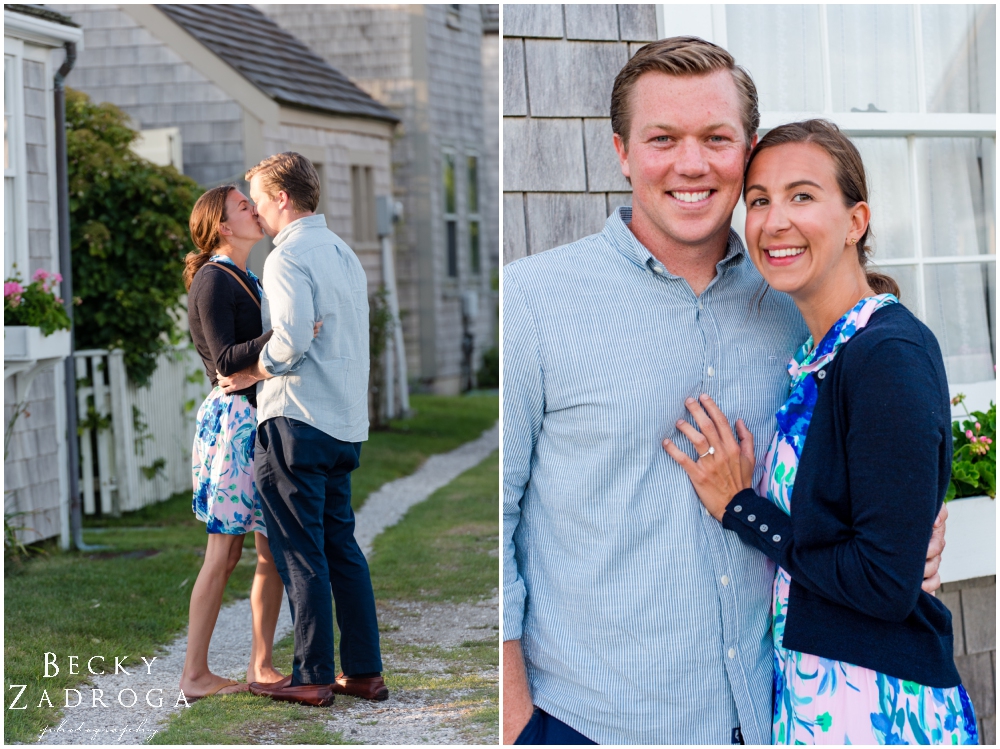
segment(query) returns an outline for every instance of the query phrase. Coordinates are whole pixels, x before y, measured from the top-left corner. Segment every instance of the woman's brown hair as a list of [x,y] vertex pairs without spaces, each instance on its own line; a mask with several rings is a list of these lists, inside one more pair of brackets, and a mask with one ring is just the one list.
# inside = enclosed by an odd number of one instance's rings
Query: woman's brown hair
[[231,190],[238,189],[235,185],[228,184],[212,188],[199,197],[192,211],[189,223],[190,234],[197,251],[186,254],[183,275],[185,288],[189,290],[194,277],[198,270],[206,264],[220,243],[221,238],[218,230],[219,224],[227,220],[226,210],[226,200]]
[[[849,138],[843,134],[835,124],[820,118],[778,126],[771,130],[760,140],[750,156],[745,172],[745,179],[757,155],[767,148],[791,143],[812,143],[823,149],[831,158],[834,164],[837,182],[848,209],[860,202],[868,202],[868,190],[863,162],[859,152]],[[876,294],[890,293],[899,298],[900,292],[897,282],[889,276],[867,270],[866,266],[872,250],[866,243],[872,233],[870,223],[856,244],[860,266],[866,270],[868,284]]]

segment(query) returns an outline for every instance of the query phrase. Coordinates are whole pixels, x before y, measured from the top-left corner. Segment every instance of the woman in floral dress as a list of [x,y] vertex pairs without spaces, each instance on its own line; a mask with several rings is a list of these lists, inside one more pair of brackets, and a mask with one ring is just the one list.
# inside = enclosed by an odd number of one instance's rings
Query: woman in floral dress
[[211,673],[206,657],[228,579],[240,558],[246,533],[254,533],[258,563],[251,591],[253,630],[247,681],[276,682],[284,678],[272,666],[272,645],[284,588],[269,549],[264,521],[254,480],[254,447],[256,432],[256,396],[254,387],[227,395],[217,383],[219,374],[228,376],[254,363],[271,332],[263,333],[260,312],[261,287],[258,278],[245,266],[252,246],[263,237],[252,204],[233,184],[211,189],[198,199],[190,219],[191,235],[198,251],[187,255],[184,278],[188,291],[189,329],[213,389],[198,410],[193,452],[193,512],[206,526],[208,538],[204,564],[192,589],[187,653],[180,686],[189,701],[213,694],[228,694],[247,690],[247,686]]
[[685,469],[708,512],[776,563],[773,597],[774,689],[773,744],[977,744],[976,716],[954,664],[950,613],[940,601],[921,590],[926,546],[949,481],[952,450],[950,412],[943,359],[933,334],[899,303],[899,289],[891,278],[866,271],[869,210],[863,163],[851,141],[829,122],[813,120],[777,127],[762,139],[748,162],[744,192],[747,208],[746,235],[749,254],[770,287],[792,296],[812,334],[787,366],[792,377],[788,399],[776,415],[777,426],[756,491],[751,488],[755,463],[752,436],[741,420],[736,420],[737,441],[725,415],[707,395],[686,404],[698,428],[682,420],[677,424],[699,454],[693,461],[672,440],[663,441],[666,451]]

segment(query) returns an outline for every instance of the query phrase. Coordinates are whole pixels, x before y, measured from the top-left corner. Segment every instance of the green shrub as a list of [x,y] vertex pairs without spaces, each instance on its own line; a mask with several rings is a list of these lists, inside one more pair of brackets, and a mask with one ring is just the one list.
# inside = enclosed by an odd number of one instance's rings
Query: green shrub
[[73,285],[79,306],[75,306],[76,348],[122,348],[129,376],[137,385],[145,385],[155,369],[158,352],[181,339],[170,311],[177,309],[184,290],[182,275],[184,255],[193,250],[187,227],[190,212],[201,190],[196,182],[170,167],[160,167],[136,156],[128,148],[137,134],[128,126],[126,114],[110,104],[93,104],[85,94],[68,89],[66,99],[67,149],[69,172]]
[[499,378],[500,364],[499,349],[496,345],[483,352],[482,365],[477,374],[477,383],[479,388],[488,389],[494,389],[499,388]]

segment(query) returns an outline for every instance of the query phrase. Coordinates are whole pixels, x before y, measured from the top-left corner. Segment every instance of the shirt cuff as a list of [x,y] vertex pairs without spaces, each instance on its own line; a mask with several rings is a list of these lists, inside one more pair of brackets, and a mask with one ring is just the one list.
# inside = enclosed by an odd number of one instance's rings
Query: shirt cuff
[[262,368],[270,375],[274,377],[292,373],[301,367],[305,359],[305,354],[301,355],[296,361],[290,364],[283,361],[276,361],[269,355],[270,339],[261,350],[259,360]]
[[768,499],[759,496],[751,489],[745,489],[738,493],[726,507],[722,521],[723,527],[736,533],[744,542],[758,549],[770,558],[778,563],[792,540],[792,529],[790,517]]
[[503,604],[503,641],[522,639],[526,592],[523,581],[519,578],[514,582],[504,585]]

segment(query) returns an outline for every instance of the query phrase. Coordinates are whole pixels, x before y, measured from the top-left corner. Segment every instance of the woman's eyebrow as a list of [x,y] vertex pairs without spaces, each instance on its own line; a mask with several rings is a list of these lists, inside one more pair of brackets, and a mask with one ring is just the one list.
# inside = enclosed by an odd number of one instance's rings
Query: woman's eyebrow
[[[785,190],[790,190],[803,185],[809,185],[822,190],[822,186],[810,180],[800,180],[793,182],[786,185]],[[758,184],[744,186],[744,192],[749,192],[753,190],[758,190],[763,192],[767,192],[766,188]]]
[[822,186],[810,180],[799,180],[788,184],[785,189],[788,190],[794,189],[796,187],[804,185],[809,185],[817,188],[821,190],[823,189]]

